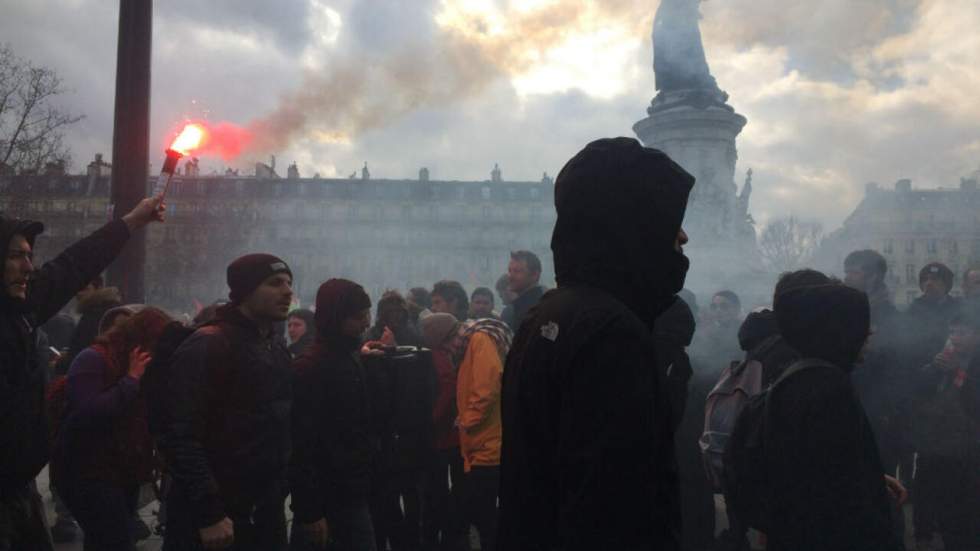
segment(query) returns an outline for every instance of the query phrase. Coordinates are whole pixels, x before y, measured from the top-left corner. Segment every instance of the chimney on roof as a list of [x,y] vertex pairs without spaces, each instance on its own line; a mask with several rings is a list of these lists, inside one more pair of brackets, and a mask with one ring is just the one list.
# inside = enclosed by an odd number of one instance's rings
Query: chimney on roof
[[896,192],[910,192],[912,188],[912,183],[911,179],[901,179],[896,182],[895,187]]
[[296,162],[295,161],[291,164],[290,164],[287,170],[287,178],[291,180],[300,178],[300,176]]
[[422,182],[428,182],[430,178],[430,173],[428,168],[424,167],[420,169],[419,174],[419,181]]
[[499,166],[496,162],[494,168],[491,173],[491,181],[497,183],[502,182],[502,172]]

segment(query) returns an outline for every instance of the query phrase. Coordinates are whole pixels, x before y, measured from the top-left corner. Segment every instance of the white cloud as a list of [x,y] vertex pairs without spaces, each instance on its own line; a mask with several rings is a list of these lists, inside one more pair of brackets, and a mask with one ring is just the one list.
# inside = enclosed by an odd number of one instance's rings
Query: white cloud
[[[436,178],[485,178],[494,162],[500,162],[507,178],[538,179],[545,169],[553,174],[588,140],[607,135],[629,135],[654,93],[648,31],[655,6],[641,0],[425,0],[405,4],[378,0],[291,0],[280,2],[214,0],[206,4],[177,0],[159,6],[155,32],[153,107],[153,148],[160,148],[166,130],[185,117],[204,116],[244,123],[270,112],[284,95],[302,86],[304,73],[330,67],[339,59],[361,59],[368,70],[407,51],[436,52],[447,21],[479,36],[508,78],[490,77],[469,96],[425,103],[352,137],[317,124],[278,155],[284,164],[296,159],[303,174],[346,175],[370,160],[373,175],[410,178],[425,164]],[[975,100],[980,84],[980,5],[974,0],[727,0],[703,3],[702,29],[711,70],[737,110],[750,120],[739,140],[738,183],[749,166],[755,169],[753,209],[758,221],[787,213],[822,219],[829,229],[842,220],[862,196],[865,181],[889,182],[908,176],[923,186],[950,186],[980,165],[980,102]],[[58,70],[76,93],[64,99],[88,117],[69,134],[80,166],[96,151],[110,152],[116,25],[115,7],[93,0],[38,0],[8,4],[0,33],[17,52]],[[573,33],[548,27],[558,21],[571,21]],[[442,79],[419,88],[426,93],[438,93]],[[446,78],[445,72],[433,71],[434,79]],[[383,101],[385,90],[371,101]]]

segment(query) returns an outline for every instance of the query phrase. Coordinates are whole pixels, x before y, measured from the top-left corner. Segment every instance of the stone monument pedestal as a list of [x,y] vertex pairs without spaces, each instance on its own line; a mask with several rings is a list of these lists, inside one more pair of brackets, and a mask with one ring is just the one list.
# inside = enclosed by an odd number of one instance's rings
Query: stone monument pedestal
[[728,96],[722,92],[689,91],[660,94],[648,110],[648,117],[636,123],[632,129],[645,146],[663,151],[697,179],[690,196],[684,227],[691,239],[687,252],[693,262],[687,285],[702,294],[726,287],[744,288],[747,275],[761,270],[761,260],[756,246],[755,231],[748,212],[750,189],[744,189],[740,197],[734,177],[737,159],[736,138],[748,121],[724,102]]

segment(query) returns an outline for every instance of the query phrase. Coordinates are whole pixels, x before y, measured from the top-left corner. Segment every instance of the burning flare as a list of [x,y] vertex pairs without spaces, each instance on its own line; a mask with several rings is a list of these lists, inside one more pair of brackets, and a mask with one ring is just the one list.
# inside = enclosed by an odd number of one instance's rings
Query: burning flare
[[188,155],[193,151],[201,147],[207,135],[207,131],[204,126],[198,123],[191,123],[186,125],[179,135],[175,139],[171,144],[170,149],[184,156]]

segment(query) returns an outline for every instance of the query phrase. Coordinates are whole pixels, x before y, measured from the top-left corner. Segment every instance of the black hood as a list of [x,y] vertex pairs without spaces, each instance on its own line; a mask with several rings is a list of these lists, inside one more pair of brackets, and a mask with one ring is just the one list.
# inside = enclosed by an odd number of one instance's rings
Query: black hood
[[[44,231],[44,227],[42,223],[29,220],[13,219],[0,216],[0,245],[2,245],[3,257],[5,260],[7,251],[14,236],[19,234],[25,237],[33,250],[36,237]],[[0,305],[4,308],[12,307],[18,309],[22,308],[25,303],[23,300],[16,300],[10,297],[7,292],[5,284],[0,291]]]
[[770,310],[762,310],[764,311],[750,313],[746,318],[739,329],[738,337],[741,350],[748,352],[770,337],[779,333],[778,322],[775,313]]
[[829,284],[793,289],[777,296],[775,308],[780,333],[787,342],[804,356],[826,360],[848,371],[852,369],[870,333],[870,308],[867,294],[839,284]]
[[662,152],[644,147],[634,138],[600,139],[590,144],[569,161],[555,180],[555,202],[557,217],[551,245],[554,256],[556,279],[560,286],[584,284],[605,290],[627,305],[649,325],[672,303],[675,294],[682,289],[688,266],[687,258],[673,248],[682,223],[694,178]]

